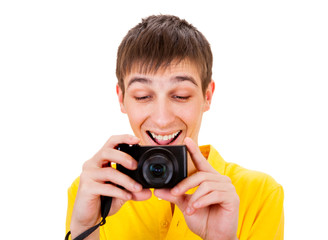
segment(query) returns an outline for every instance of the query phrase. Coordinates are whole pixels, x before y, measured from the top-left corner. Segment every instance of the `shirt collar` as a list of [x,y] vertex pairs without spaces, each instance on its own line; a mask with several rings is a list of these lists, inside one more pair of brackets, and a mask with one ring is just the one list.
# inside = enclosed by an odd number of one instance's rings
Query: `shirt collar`
[[220,174],[224,175],[225,173],[226,162],[223,159],[216,149],[211,145],[204,145],[199,147],[201,152],[205,158],[206,158],[213,168],[217,170]]

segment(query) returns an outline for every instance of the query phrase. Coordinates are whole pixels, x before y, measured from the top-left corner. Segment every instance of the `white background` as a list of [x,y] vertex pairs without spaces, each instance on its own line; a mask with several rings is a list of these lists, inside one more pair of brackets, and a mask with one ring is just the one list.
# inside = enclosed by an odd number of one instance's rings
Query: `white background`
[[213,77],[216,82],[216,90],[211,110],[204,117],[200,138],[200,144],[211,143],[217,148],[226,161],[237,163],[245,167],[268,173],[284,186],[285,194],[285,239],[324,239],[327,235],[327,210],[328,112],[328,86],[328,14],[327,1],[290,1],[204,1],[114,1],[8,1],[0,2],[0,185],[0,195],[1,235],[9,239],[64,239],[67,196],[67,188],[80,173],[83,162],[93,156],[112,134],[131,133],[126,116],[120,113],[115,91],[116,78],[115,73],[116,50],[123,36],[144,17],[154,14],[173,14],[185,19],[198,28],[207,38],[211,44],[214,57]]

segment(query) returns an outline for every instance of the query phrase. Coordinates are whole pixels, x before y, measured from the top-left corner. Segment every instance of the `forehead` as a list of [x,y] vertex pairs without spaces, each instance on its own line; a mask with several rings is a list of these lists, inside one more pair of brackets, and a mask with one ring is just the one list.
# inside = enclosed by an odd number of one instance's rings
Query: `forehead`
[[161,82],[168,84],[170,83],[174,84],[184,82],[192,84],[196,86],[201,87],[201,79],[199,70],[195,63],[185,60],[177,62],[178,61],[174,61],[166,66],[162,66],[157,69],[146,70],[139,64],[134,64],[131,69],[130,73],[128,73],[124,79],[124,84],[126,89],[132,86],[136,83],[141,83],[150,85],[151,84],[155,84]]

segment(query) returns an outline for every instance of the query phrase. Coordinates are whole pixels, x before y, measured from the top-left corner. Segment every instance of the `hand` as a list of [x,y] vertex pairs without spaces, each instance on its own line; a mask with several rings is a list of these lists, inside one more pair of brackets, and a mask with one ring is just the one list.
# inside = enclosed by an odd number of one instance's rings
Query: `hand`
[[[236,236],[238,224],[239,198],[233,185],[229,177],[219,174],[207,161],[201,153],[197,145],[189,138],[185,138],[185,143],[195,166],[198,171],[182,181],[170,190],[168,189],[157,189],[153,192],[157,197],[171,202],[177,205],[182,212],[186,222],[191,231],[198,235],[203,239],[237,239]],[[195,187],[199,188],[191,195],[184,193]]]
[[[97,224],[100,218],[100,195],[109,196],[113,198],[109,215],[114,215],[127,200],[145,200],[151,197],[151,191],[148,189],[142,189],[142,186],[128,176],[111,167],[107,167],[109,163],[115,163],[123,165],[126,168],[133,170],[137,168],[137,162],[129,155],[114,148],[121,143],[132,144],[136,144],[140,141],[138,138],[131,135],[119,135],[117,136],[112,136],[94,157],[84,163],[82,172],[80,177],[80,181],[72,215],[71,228],[72,237],[75,237],[87,229]],[[125,188],[123,189],[117,187],[116,184],[117,184]],[[113,184],[105,183],[107,182],[111,182]]]

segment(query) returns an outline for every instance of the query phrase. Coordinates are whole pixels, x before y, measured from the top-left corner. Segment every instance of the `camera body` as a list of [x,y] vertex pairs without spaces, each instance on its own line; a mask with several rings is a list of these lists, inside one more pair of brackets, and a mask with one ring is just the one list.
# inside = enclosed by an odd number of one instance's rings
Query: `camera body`
[[130,170],[119,164],[117,164],[116,169],[130,177],[141,184],[145,188],[171,188],[173,187],[182,180],[187,177],[187,151],[186,146],[182,145],[148,146],[133,145],[123,144],[119,144],[117,149],[131,155],[138,163],[137,170]]

